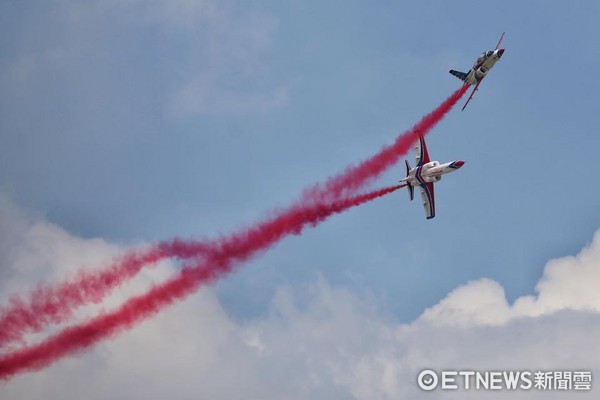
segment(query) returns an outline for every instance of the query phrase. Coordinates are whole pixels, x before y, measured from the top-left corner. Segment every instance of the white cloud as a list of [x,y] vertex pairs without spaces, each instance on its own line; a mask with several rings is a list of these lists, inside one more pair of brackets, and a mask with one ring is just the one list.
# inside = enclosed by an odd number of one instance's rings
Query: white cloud
[[[110,263],[129,247],[108,242],[100,238],[82,238],[70,234],[60,227],[41,218],[33,218],[16,207],[9,199],[0,195],[0,216],[2,220],[0,227],[0,259],[1,267],[0,298],[3,304],[7,304],[9,299],[16,295],[25,301],[29,299],[26,295],[37,289],[38,285],[64,281],[75,277],[79,271],[97,269]],[[155,281],[164,279],[166,275],[172,273],[174,266],[171,262],[164,262],[152,268],[144,269],[137,278],[125,283],[109,293],[102,303],[87,305],[76,311],[77,320],[99,311],[105,307],[114,307],[122,302],[123,298],[146,290]],[[134,248],[142,248],[145,244],[137,243]],[[31,335],[31,339],[35,340],[40,335]]]
[[86,239],[71,235],[62,228],[43,219],[28,216],[7,198],[0,195],[0,214],[2,221],[0,228],[0,247],[3,251],[0,256],[0,261],[3,267],[3,286],[2,295],[7,295],[9,290],[21,292],[31,287],[38,282],[57,280],[81,268],[96,268],[123,251],[124,247],[119,245],[111,244],[100,238],[94,238]]
[[600,312],[600,292],[597,287],[600,282],[600,230],[595,235],[593,241],[576,256],[569,256],[549,261],[546,266],[542,277],[536,287],[537,295],[519,297],[511,306],[507,302],[503,288],[496,282],[486,279],[471,282],[456,289],[437,305],[425,311],[422,318],[437,324],[463,326],[480,325],[500,325],[517,318],[543,316],[562,310],[571,310]]
[[[595,393],[551,393],[534,391],[466,392],[421,392],[416,385],[416,376],[421,369],[463,369],[592,370],[595,374],[600,368],[600,347],[596,344],[600,333],[600,319],[597,300],[590,289],[598,283],[598,254],[600,243],[598,232],[590,245],[576,256],[550,261],[538,286],[536,296],[520,298],[512,306],[506,301],[502,287],[491,280],[475,281],[458,288],[412,323],[400,325],[373,300],[350,289],[332,286],[321,278],[309,286],[280,286],[265,315],[250,321],[239,321],[228,315],[211,288],[207,288],[112,341],[104,342],[76,357],[67,358],[40,372],[22,375],[0,385],[0,399],[80,398],[93,399],[117,398],[140,399],[168,398],[189,399],[273,398],[294,399],[407,399],[472,398],[509,399],[596,398]],[[0,208],[0,215],[12,219],[10,226],[23,225],[14,258],[9,265],[9,275],[25,277],[33,284],[38,280],[34,274],[22,274],[23,259],[39,260],[29,265],[49,271],[49,276],[57,277],[80,264],[82,260],[97,260],[122,247],[95,240],[77,238],[44,221],[24,221],[16,209]],[[10,231],[1,225],[0,238],[10,241]],[[35,235],[35,226],[47,226]],[[122,292],[117,294],[121,301],[128,293]]]

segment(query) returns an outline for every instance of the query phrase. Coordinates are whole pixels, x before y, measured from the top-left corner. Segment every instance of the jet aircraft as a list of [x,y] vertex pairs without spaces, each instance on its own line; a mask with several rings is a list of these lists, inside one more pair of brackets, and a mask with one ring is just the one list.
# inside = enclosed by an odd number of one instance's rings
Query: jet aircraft
[[472,68],[467,73],[454,70],[450,70],[449,72],[464,82],[465,85],[475,85],[475,86],[468,99],[461,111],[465,109],[467,105],[473,97],[483,79],[489,71],[502,56],[505,50],[499,48],[505,33],[503,32],[494,50],[484,51],[480,57],[479,56]]
[[414,187],[419,187],[425,212],[427,219],[431,219],[435,217],[434,183],[440,181],[443,174],[449,173],[455,171],[464,165],[464,161],[458,160],[441,164],[437,161],[430,161],[430,159],[423,135],[421,134],[418,141],[415,146],[416,154],[416,164],[415,168],[411,168],[409,162],[405,159],[406,169],[406,176],[401,182],[406,182],[409,193],[410,200],[412,201],[414,197]]

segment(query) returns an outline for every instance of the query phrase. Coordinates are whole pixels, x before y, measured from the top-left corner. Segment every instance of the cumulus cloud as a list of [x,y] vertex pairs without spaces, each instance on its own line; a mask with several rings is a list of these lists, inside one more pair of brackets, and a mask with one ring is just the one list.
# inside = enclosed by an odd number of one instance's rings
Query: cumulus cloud
[[[59,226],[39,217],[32,217],[19,208],[7,197],[0,195],[0,216],[2,223],[0,227],[0,273],[0,298],[3,304],[7,304],[10,297],[18,296],[23,300],[28,301],[27,295],[35,290],[39,284],[49,284],[53,282],[61,282],[69,278],[74,278],[79,271],[97,269],[108,264],[130,247],[143,248],[143,242],[127,246],[108,242],[101,238],[82,238],[69,233]],[[162,279],[173,271],[174,265],[171,261],[161,263],[155,268],[147,268],[135,279],[125,283],[108,295],[101,304],[90,304],[83,307],[77,312],[75,321],[106,308],[114,307],[121,303],[124,298],[145,291],[152,283]],[[35,340],[39,335],[29,336]],[[61,327],[54,327],[53,331]]]
[[590,244],[583,249],[579,254],[552,260],[547,263],[542,276],[536,287],[536,295],[524,296],[515,300],[514,304],[510,305],[505,296],[504,289],[498,283],[488,279],[483,279],[469,283],[456,289],[437,305],[425,311],[422,318],[436,324],[463,326],[476,325],[500,325],[517,318],[543,316],[562,310],[571,310],[600,312],[600,292],[597,287],[600,282],[600,231],[598,231]]
[[[264,315],[251,320],[237,320],[229,315],[212,288],[208,287],[150,320],[111,341],[102,343],[76,357],[67,358],[40,372],[22,375],[0,385],[0,397],[4,399],[81,398],[94,399],[117,398],[142,399],[176,398],[183,399],[277,398],[290,399],[411,399],[470,398],[511,399],[594,398],[597,390],[588,393],[528,391],[468,392],[421,391],[416,384],[416,376],[422,369],[523,370],[599,370],[600,350],[596,339],[600,333],[600,319],[597,300],[587,288],[599,283],[597,253],[600,249],[599,232],[593,241],[577,255],[549,261],[537,287],[537,294],[508,304],[501,286],[490,280],[471,282],[455,290],[411,323],[401,324],[371,297],[350,288],[333,286],[321,277],[311,284],[282,286],[277,291]],[[10,283],[17,279],[34,285],[42,275],[54,279],[77,268],[83,262],[96,263],[124,247],[99,240],[78,238],[44,220],[27,218],[15,207],[4,204],[0,214],[13,222],[0,227],[1,246],[10,242],[15,251],[11,257],[3,259],[3,270]],[[21,226],[16,242],[8,226]],[[130,293],[120,292],[115,295],[120,302]],[[3,289],[0,298],[6,300],[7,290]],[[164,278],[156,274],[152,280]]]
[[123,246],[110,243],[100,238],[82,238],[70,234],[60,227],[41,218],[34,218],[28,215],[16,206],[11,200],[4,196],[0,196],[0,214],[2,221],[0,228],[0,260],[4,277],[2,294],[6,295],[8,291],[22,291],[31,287],[33,283],[56,280],[81,268],[97,268],[124,250]]

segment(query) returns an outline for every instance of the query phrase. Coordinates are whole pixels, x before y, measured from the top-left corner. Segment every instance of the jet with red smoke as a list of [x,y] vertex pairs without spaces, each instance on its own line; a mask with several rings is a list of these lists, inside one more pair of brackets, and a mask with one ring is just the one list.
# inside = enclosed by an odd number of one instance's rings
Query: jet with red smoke
[[408,131],[397,137],[393,144],[386,146],[360,163],[347,168],[341,173],[307,189],[299,200],[248,228],[209,241],[176,241],[159,243],[142,252],[128,256],[104,269],[77,278],[73,281],[46,288],[42,291],[35,291],[24,301],[14,301],[0,312],[0,330],[11,329],[4,339],[5,343],[22,340],[24,333],[37,332],[49,324],[62,322],[69,318],[76,308],[88,302],[96,302],[119,284],[132,277],[145,265],[155,263],[168,256],[187,260],[179,271],[163,282],[154,285],[145,293],[130,298],[114,310],[102,313],[81,323],[64,328],[36,344],[22,346],[0,354],[0,380],[5,380],[19,373],[41,369],[66,356],[78,353],[100,341],[108,339],[136,325],[196,291],[202,284],[209,284],[231,272],[239,265],[252,259],[266,251],[288,235],[300,235],[304,228],[317,225],[329,217],[393,192],[404,185],[398,185],[363,194],[356,194],[393,165],[407,152],[418,137],[427,133],[447,114],[466,92],[467,86],[463,86]]
[[409,162],[405,159],[406,171],[406,177],[400,182],[406,182],[409,193],[409,197],[412,202],[414,195],[414,187],[419,187],[424,208],[427,219],[431,219],[435,217],[435,208],[434,183],[438,182],[442,179],[442,175],[456,171],[464,165],[464,161],[458,160],[441,164],[437,161],[431,161],[423,135],[420,135],[415,147],[416,153],[416,164],[415,168],[411,168]]
[[461,111],[465,109],[467,105],[473,97],[483,79],[495,64],[502,56],[504,53],[505,49],[499,48],[505,33],[503,32],[494,50],[484,51],[476,61],[471,69],[467,72],[462,72],[454,70],[448,72],[463,81],[466,86],[476,85],[475,86],[468,99]]

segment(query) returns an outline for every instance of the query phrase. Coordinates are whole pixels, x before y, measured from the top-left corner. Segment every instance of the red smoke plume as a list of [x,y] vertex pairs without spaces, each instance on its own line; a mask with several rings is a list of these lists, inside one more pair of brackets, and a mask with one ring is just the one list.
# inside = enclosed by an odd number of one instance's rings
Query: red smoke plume
[[404,185],[398,185],[334,202],[330,204],[317,204],[309,207],[295,206],[280,214],[242,232],[218,240],[195,266],[184,268],[174,277],[159,285],[155,286],[142,295],[131,298],[114,311],[99,316],[79,325],[67,328],[39,344],[14,351],[0,358],[0,379],[6,379],[22,371],[40,369],[67,355],[79,352],[101,340],[112,336],[151,316],[175,301],[193,292],[203,283],[210,283],[231,270],[235,265],[248,260],[262,251],[266,250],[284,237],[291,234],[300,234],[307,225],[315,226],[330,216],[344,211],[395,191]]
[[322,185],[316,185],[305,192],[299,202],[263,223],[240,233],[212,242],[187,242],[176,239],[168,242],[162,242],[145,251],[130,253],[104,270],[82,273],[75,280],[55,286],[40,288],[32,294],[28,303],[13,297],[10,305],[0,312],[0,347],[7,342],[21,339],[25,332],[41,330],[46,324],[61,322],[67,319],[76,307],[89,302],[98,302],[113,288],[128,278],[132,277],[144,266],[169,257],[190,258],[201,257],[194,268],[185,268],[174,278],[150,290],[147,294],[133,298],[116,311],[96,318],[87,323],[67,329],[36,346],[21,349],[0,358],[0,377],[6,378],[22,370],[40,368],[63,356],[80,350],[131,325],[194,290],[200,283],[210,281],[230,270],[233,264],[244,261],[269,247],[286,235],[300,232],[308,224],[316,225],[333,213],[339,212],[397,189],[398,187],[384,189],[385,193],[376,192],[361,196],[344,199],[370,182],[395,163],[407,152],[420,134],[426,134],[438,123],[466,92],[467,87],[463,87],[451,95],[447,100],[403,135],[399,136],[393,144],[384,148],[374,156],[330,179]]
[[98,303],[114,288],[126,280],[136,275],[142,267],[157,263],[167,258],[177,257],[183,259],[199,256],[207,247],[207,244],[199,241],[185,241],[176,238],[172,240],[159,243],[148,249],[131,251],[118,258],[108,267],[95,271],[80,271],[76,277],[60,284],[55,285],[39,286],[32,292],[28,301],[23,300],[17,296],[10,297],[9,305],[0,311],[0,349],[9,343],[22,340],[24,334],[31,332],[38,332],[51,323],[60,323],[66,321],[77,307],[90,303]]
[[[207,248],[208,244],[200,241],[186,241],[176,239],[169,241],[161,242],[147,250],[130,252],[116,260],[107,268],[96,271],[81,272],[77,277],[61,284],[50,286],[39,286],[26,301],[14,295],[10,300],[10,305],[0,310],[0,348],[11,342],[22,340],[24,334],[31,332],[40,332],[47,324],[65,322],[77,307],[89,303],[98,303],[113,289],[124,281],[136,275],[142,267],[175,257],[185,259],[197,256]],[[455,92],[437,108],[426,116],[411,129],[398,137],[392,145],[384,147],[380,152],[356,166],[349,167],[342,173],[329,179],[322,185],[316,185],[306,190],[299,203],[310,203],[336,200],[344,196],[352,194],[380,175],[384,171],[396,163],[401,156],[406,153],[418,138],[419,133],[426,134],[437,124],[465,93],[467,85]]]
[[350,166],[342,173],[330,178],[322,185],[316,185],[308,189],[303,196],[305,200],[318,199],[318,200],[337,199],[354,193],[361,188],[378,177],[385,171],[397,163],[400,158],[407,153],[411,146],[417,141],[420,134],[425,135],[440,122],[466,92],[469,86],[463,85],[433,111],[424,117],[408,131],[397,137],[393,144],[382,148],[379,152],[355,166]]

